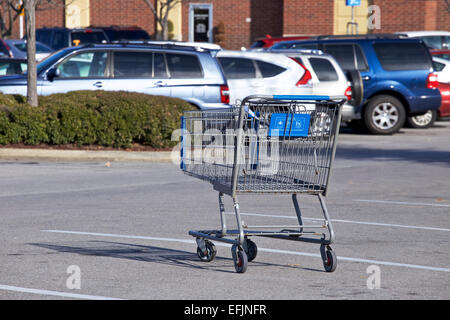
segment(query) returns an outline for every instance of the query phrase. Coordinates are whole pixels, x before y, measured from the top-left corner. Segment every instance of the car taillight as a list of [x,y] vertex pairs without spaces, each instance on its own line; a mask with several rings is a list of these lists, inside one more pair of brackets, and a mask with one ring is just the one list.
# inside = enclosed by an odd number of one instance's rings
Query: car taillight
[[344,95],[346,96],[348,101],[350,101],[352,98],[352,88],[349,86],[345,91]]
[[301,62],[296,59],[292,57],[290,58],[293,60],[301,66],[304,70],[305,71],[303,75],[300,79],[296,84],[297,87],[301,87],[307,85],[311,85],[311,83],[312,77],[310,72]]
[[439,84],[438,80],[438,76],[436,72],[433,72],[429,74],[427,80],[427,88],[431,89],[435,89],[438,88]]
[[229,87],[226,85],[221,85],[220,87],[220,91],[221,103],[228,104],[230,103]]

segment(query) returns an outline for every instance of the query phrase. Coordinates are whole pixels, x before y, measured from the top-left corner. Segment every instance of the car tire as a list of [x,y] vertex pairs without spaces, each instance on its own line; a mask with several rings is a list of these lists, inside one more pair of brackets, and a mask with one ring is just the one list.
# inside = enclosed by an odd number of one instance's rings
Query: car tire
[[370,99],[364,109],[363,121],[368,131],[373,134],[387,135],[391,135],[399,131],[404,125],[406,118],[405,106],[395,97],[388,95],[379,95]]
[[346,75],[348,80],[351,84],[352,92],[352,97],[351,101],[349,101],[352,105],[359,106],[362,104],[364,95],[364,90],[363,81],[360,72],[356,70],[350,70],[345,73],[347,74]]
[[437,116],[437,111],[435,110],[428,110],[425,114],[416,116],[411,116],[407,118],[407,123],[409,127],[414,128],[419,128],[423,129],[428,128],[432,126],[436,120]]

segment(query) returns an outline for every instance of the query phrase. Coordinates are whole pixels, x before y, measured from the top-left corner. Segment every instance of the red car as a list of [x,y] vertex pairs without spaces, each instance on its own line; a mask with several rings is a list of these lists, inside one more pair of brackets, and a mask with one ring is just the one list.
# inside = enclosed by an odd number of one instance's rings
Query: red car
[[252,44],[250,48],[253,49],[265,49],[269,48],[275,44],[276,43],[283,41],[298,40],[303,40],[308,39],[311,37],[309,36],[297,36],[277,37],[271,37],[271,36],[267,34],[265,38],[259,38]]
[[440,91],[442,99],[441,107],[438,111],[439,116],[442,117],[450,117],[450,84],[448,83],[439,83],[438,87]]

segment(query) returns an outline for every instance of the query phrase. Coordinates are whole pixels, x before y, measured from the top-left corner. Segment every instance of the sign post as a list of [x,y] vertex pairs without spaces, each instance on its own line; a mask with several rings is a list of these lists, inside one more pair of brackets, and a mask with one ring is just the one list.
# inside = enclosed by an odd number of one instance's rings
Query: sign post
[[354,14],[354,10],[356,6],[361,6],[361,0],[346,0],[346,6],[350,6],[352,11],[352,18],[351,22],[348,22],[347,25],[347,34],[350,34],[349,31],[349,26],[351,26],[351,34],[356,34],[354,32],[355,30],[357,35],[358,33],[358,23],[355,22]]

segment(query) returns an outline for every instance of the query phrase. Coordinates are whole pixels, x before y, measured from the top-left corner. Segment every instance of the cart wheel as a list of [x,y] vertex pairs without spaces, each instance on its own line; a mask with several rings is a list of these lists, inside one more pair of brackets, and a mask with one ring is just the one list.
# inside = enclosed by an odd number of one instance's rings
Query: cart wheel
[[217,250],[214,244],[211,242],[205,239],[206,253],[202,251],[200,247],[197,247],[197,254],[201,261],[206,262],[210,262],[215,258],[217,251]]
[[247,255],[248,261],[249,262],[253,261],[256,258],[257,254],[257,246],[252,240],[248,239],[246,239],[246,248],[247,250],[245,251]]
[[326,272],[334,272],[337,266],[337,259],[336,255],[332,249],[328,246],[321,245],[321,251],[323,262],[324,267]]
[[245,273],[248,265],[248,259],[247,255],[244,250],[240,247],[233,245],[232,248],[232,253],[235,269],[237,273]]

